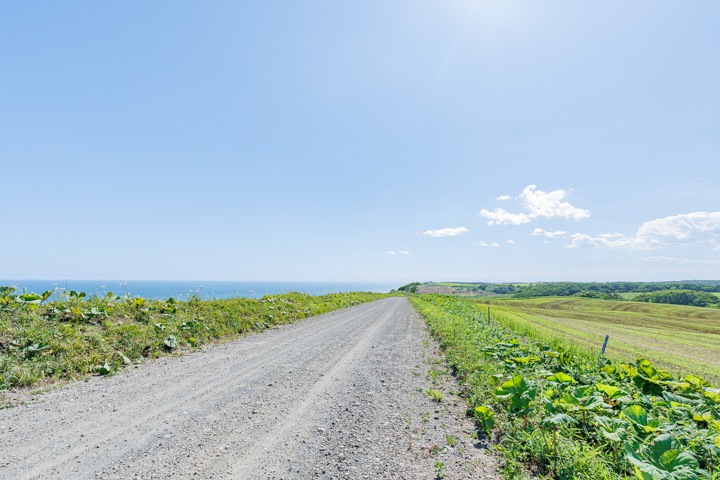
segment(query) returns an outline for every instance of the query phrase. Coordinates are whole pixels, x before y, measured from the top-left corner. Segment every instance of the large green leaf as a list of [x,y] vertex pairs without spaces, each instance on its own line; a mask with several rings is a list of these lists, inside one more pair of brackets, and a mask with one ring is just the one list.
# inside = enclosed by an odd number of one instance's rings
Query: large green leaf
[[715,403],[720,405],[720,389],[718,389],[704,388],[702,393],[705,398],[709,399]]
[[679,442],[671,434],[664,434],[657,437],[650,446],[645,445],[637,451],[626,446],[626,457],[635,467],[636,474],[639,478],[657,480],[689,480],[698,478],[697,471],[700,465],[694,455],[689,451],[683,451]]
[[484,405],[480,405],[474,409],[475,415],[482,427],[486,434],[489,434],[492,429],[494,425],[494,413],[490,407]]
[[710,386],[710,384],[699,376],[690,374],[692,375],[687,375],[682,379],[686,382],[695,387],[699,389]]
[[532,385],[521,375],[517,375],[510,380],[504,383],[495,391],[495,395],[500,398],[509,399],[510,403],[508,409],[510,413],[521,415],[526,415],[530,409],[530,403],[536,398],[536,388]]
[[505,382],[499,387],[495,390],[495,395],[500,398],[507,398],[513,395],[520,394],[527,392],[531,388],[529,383],[526,380],[524,376],[520,375],[516,375],[509,380]]
[[702,422],[709,423],[713,420],[717,419],[717,414],[709,407],[705,405],[698,405],[692,408],[692,418],[697,422]]
[[102,365],[98,365],[93,368],[94,372],[100,375],[107,375],[113,372],[113,369],[107,362]]
[[529,356],[517,357],[511,357],[510,360],[516,363],[528,365],[527,364],[537,363],[539,360],[540,362],[540,357],[533,355],[527,355]]
[[581,402],[580,407],[581,410],[594,410],[606,406],[606,404],[603,398],[598,396],[592,396],[588,397],[584,397]]
[[630,399],[631,397],[627,391],[615,386],[607,384],[599,383],[596,386],[597,390],[603,393],[609,400],[622,401],[622,399]]
[[627,425],[623,420],[616,418],[612,418],[604,416],[595,416],[593,422],[597,425],[600,432],[605,439],[615,442],[623,442],[627,437]]
[[589,396],[585,396],[586,389],[578,389],[573,392],[566,392],[558,401],[557,406],[568,411],[584,411],[603,410],[607,405],[603,398],[595,395]]
[[48,342],[41,341],[39,342],[32,343],[26,346],[22,349],[26,358],[30,358],[43,351],[49,349],[49,345]]
[[551,417],[548,417],[542,420],[541,425],[544,427],[553,427],[557,428],[561,426],[571,425],[577,422],[573,417],[566,414],[559,413]]
[[646,410],[642,407],[638,405],[633,405],[623,410],[622,414],[629,419],[635,423],[644,426],[648,424],[648,415]]
[[675,402],[680,404],[691,405],[699,405],[703,403],[701,399],[697,394],[681,395],[671,392],[663,392],[663,398],[670,402]]
[[166,337],[163,343],[165,348],[169,350],[173,350],[177,348],[178,346],[177,340],[175,336],[173,335],[169,335],[171,336]]
[[557,372],[547,378],[548,380],[554,382],[562,384],[571,384],[575,383],[575,379],[569,375],[562,372]]
[[622,391],[619,387],[616,387],[608,384],[598,383],[596,386],[597,389],[603,393],[610,399],[620,395]]
[[37,303],[39,304],[41,302],[42,298],[41,296],[33,293],[24,293],[26,294],[21,294],[19,297],[23,303]]

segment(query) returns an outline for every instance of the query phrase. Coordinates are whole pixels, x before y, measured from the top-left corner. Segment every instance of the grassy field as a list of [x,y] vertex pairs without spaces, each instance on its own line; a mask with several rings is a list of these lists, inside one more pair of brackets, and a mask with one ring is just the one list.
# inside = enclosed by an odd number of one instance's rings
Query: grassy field
[[[629,293],[620,293],[619,296],[625,300],[633,300],[640,295],[642,295],[642,293],[636,292],[631,292]],[[720,299],[720,293],[718,292],[708,292],[714,295]]]
[[[427,322],[431,334],[438,339],[447,361],[460,382],[478,426],[495,441],[495,449],[503,456],[502,473],[506,479],[527,478],[593,480],[668,480],[717,479],[720,465],[720,393],[695,376],[674,377],[646,360],[625,362],[608,359],[582,348],[569,346],[564,338],[541,322],[531,331],[527,330],[534,316],[511,308],[517,306],[555,315],[565,319],[565,326],[578,317],[589,324],[596,315],[610,313],[616,324],[606,323],[610,326],[665,320],[675,318],[671,331],[681,331],[683,323],[707,330],[707,309],[668,309],[634,311],[631,304],[615,310],[611,307],[621,302],[604,302],[562,298],[492,304],[489,319],[486,305],[458,297],[434,295],[415,296],[410,300]],[[537,337],[540,331],[552,340]],[[706,356],[718,358],[715,350]],[[549,324],[555,329],[559,321]]]
[[640,357],[646,358],[675,373],[693,373],[701,375],[716,385],[720,384],[720,310],[707,308],[633,302],[561,297],[545,297],[525,300],[476,300],[491,307],[491,315],[520,329],[536,330],[535,335],[544,338],[559,338],[599,352],[605,335],[610,335],[606,356],[617,360],[633,361]]

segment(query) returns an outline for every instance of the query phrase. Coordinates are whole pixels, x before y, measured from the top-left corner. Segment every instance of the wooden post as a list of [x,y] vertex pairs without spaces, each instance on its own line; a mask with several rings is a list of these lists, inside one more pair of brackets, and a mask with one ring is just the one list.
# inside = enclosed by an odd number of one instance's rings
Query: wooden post
[[606,334],[603,345],[601,351],[601,355],[603,355],[606,349],[607,344],[609,339],[609,335]]

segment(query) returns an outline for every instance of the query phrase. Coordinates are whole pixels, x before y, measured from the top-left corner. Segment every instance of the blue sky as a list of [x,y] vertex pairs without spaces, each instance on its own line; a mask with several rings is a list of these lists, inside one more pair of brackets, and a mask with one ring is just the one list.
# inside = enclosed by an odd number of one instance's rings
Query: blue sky
[[0,278],[390,281],[678,280],[720,277],[720,2],[566,2],[370,0],[362,2],[248,2],[228,1],[78,2],[3,2],[0,6],[0,160],[3,174]]

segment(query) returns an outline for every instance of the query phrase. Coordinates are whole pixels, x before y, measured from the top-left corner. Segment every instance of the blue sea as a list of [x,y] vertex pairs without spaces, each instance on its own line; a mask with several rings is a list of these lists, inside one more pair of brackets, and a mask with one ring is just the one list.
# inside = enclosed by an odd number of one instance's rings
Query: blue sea
[[313,295],[321,295],[340,292],[361,291],[384,293],[401,285],[382,283],[296,282],[268,281],[264,282],[242,281],[165,281],[129,280],[125,281],[113,280],[0,280],[0,286],[11,286],[17,288],[18,292],[39,293],[50,290],[84,292],[88,295],[104,296],[109,292],[122,296],[127,294],[133,297],[141,297],[151,299],[166,299],[172,297],[178,300],[185,300],[196,295],[203,299],[216,299],[240,297],[258,298],[268,294],[278,294],[292,292],[297,292]]

